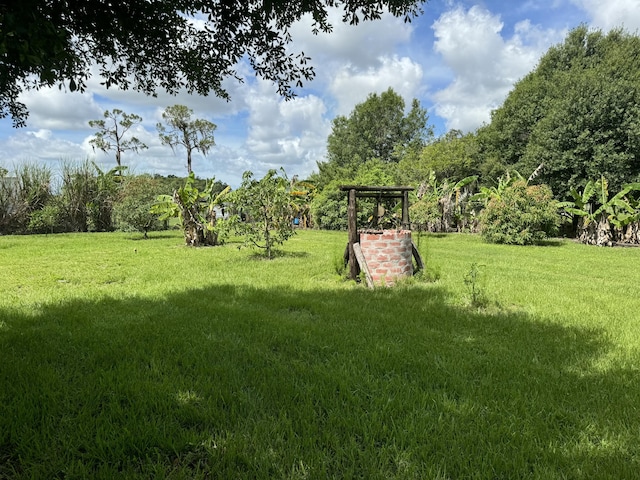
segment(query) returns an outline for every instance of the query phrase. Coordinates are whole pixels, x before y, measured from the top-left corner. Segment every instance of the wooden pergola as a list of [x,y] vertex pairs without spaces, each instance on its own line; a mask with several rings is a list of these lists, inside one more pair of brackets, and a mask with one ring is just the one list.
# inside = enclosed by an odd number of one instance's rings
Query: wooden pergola
[[414,190],[414,187],[404,186],[370,186],[342,185],[339,190],[348,192],[348,241],[347,250],[345,253],[349,266],[349,278],[356,279],[360,271],[357,258],[357,253],[354,249],[354,245],[359,244],[359,235],[357,221],[357,198],[371,198],[377,200],[376,209],[377,212],[380,201],[384,199],[401,199],[401,228],[408,230],[411,228],[409,216],[409,192]]

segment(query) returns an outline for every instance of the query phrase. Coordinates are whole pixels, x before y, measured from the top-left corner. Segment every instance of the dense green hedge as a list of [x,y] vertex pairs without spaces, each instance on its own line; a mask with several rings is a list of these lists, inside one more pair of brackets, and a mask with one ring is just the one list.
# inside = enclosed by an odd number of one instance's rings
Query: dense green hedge
[[480,215],[480,228],[482,236],[489,242],[496,243],[526,245],[534,244],[556,234],[558,230],[559,219],[557,202],[553,198],[552,190],[547,185],[530,186],[524,181],[517,181],[503,190],[500,195],[491,197]]

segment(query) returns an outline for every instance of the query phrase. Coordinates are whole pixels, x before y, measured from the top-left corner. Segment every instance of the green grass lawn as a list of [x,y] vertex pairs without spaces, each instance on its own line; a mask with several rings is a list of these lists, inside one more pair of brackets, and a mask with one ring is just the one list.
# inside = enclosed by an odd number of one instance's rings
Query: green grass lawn
[[[479,237],[462,235],[422,236],[419,244],[429,271],[440,278],[435,282],[409,281],[394,288],[371,290],[344,280],[335,272],[346,243],[346,233],[301,231],[269,262],[232,242],[222,247],[195,249],[184,247],[179,232],[154,233],[146,242],[129,233],[0,237],[0,478],[172,478],[230,478],[629,479],[640,478],[640,249],[603,249],[559,241],[540,248],[486,245]],[[484,307],[473,306],[464,280],[476,263]]]

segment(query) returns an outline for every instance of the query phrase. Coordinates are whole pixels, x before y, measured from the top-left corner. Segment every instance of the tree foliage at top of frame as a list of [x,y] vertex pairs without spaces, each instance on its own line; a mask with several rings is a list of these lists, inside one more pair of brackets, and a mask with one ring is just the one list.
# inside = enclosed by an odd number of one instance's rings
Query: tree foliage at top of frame
[[125,0],[114,1],[92,0],[23,0],[0,3],[0,118],[10,116],[15,126],[25,126],[28,108],[18,100],[21,92],[46,86],[60,85],[71,91],[84,91],[95,65],[105,87],[131,88],[154,96],[160,89],[174,95],[183,89],[190,93],[205,95],[211,92],[222,98],[230,97],[222,82],[229,77],[242,80],[236,64],[245,57],[259,76],[274,82],[280,94],[288,98],[294,96],[293,87],[313,78],[314,72],[304,52],[292,53],[286,48],[292,39],[289,31],[292,24],[306,14],[312,15],[312,32],[331,32],[332,26],[328,19],[328,8],[337,7],[344,13],[341,21],[356,24],[362,20],[378,20],[385,11],[409,21],[421,12],[422,0],[309,0],[292,2],[285,0],[175,0],[153,1]]

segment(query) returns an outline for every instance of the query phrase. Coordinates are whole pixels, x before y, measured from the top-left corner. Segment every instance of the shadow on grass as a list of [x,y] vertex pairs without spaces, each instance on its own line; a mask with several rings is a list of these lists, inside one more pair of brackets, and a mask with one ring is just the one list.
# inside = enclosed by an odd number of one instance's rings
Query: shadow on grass
[[549,247],[562,247],[566,244],[566,240],[560,239],[549,239],[538,242],[536,245],[540,246]]
[[271,258],[268,258],[264,250],[256,250],[251,254],[249,255],[249,259],[258,261],[265,260],[267,261],[279,258],[306,258],[310,256],[309,252],[299,251],[292,251],[276,250],[272,250],[271,254]]
[[126,239],[133,241],[143,241],[141,240],[148,241],[159,240],[173,238],[179,238],[175,234],[154,232],[149,232],[147,237],[144,237],[144,234],[139,232],[127,232],[130,234]]
[[571,327],[517,313],[489,315],[447,305],[447,294],[434,285],[429,288],[306,292],[226,286],[189,290],[156,301],[134,298],[47,305],[27,317],[0,310],[0,478],[168,478],[328,478],[632,478],[640,469],[637,407],[640,403],[640,382],[636,371],[619,364],[602,368],[604,358],[613,348],[603,331]]

